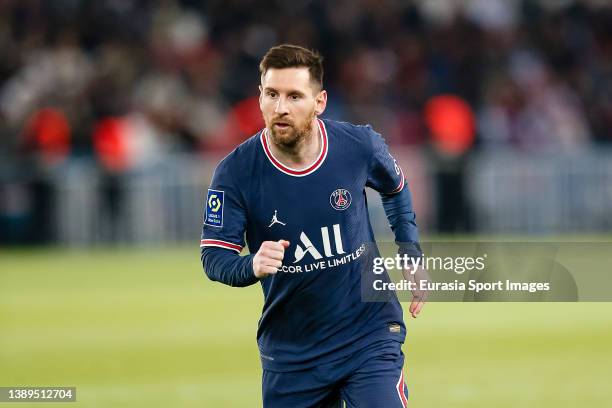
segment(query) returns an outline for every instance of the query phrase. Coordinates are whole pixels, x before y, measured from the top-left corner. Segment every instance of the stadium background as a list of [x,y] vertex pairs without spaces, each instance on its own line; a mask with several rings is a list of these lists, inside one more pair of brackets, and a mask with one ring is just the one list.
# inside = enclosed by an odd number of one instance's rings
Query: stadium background
[[[325,83],[331,97],[324,117],[371,124],[384,135],[410,182],[423,239],[542,239],[609,241],[612,222],[612,8],[607,1],[552,0],[308,1],[156,1],[2,0],[0,8],[0,385],[76,385],[81,407],[192,406],[231,407],[259,405],[259,365],[254,333],[262,303],[259,286],[234,290],[205,280],[200,268],[198,250],[203,195],[215,165],[225,153],[262,127],[257,104],[258,61],[269,46],[286,41],[319,49],[325,57]],[[607,406],[612,398],[609,381],[612,310],[608,304],[451,304],[428,304],[421,318],[408,321],[406,378],[412,391],[412,407]],[[371,196],[371,217],[380,239],[391,239],[379,201]]]

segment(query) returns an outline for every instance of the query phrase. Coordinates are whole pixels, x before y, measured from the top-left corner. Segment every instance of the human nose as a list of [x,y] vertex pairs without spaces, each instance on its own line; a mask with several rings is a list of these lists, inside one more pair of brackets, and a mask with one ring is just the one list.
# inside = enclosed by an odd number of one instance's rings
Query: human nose
[[284,114],[288,113],[287,106],[286,102],[285,102],[284,98],[280,97],[277,100],[275,108],[275,113],[280,114]]

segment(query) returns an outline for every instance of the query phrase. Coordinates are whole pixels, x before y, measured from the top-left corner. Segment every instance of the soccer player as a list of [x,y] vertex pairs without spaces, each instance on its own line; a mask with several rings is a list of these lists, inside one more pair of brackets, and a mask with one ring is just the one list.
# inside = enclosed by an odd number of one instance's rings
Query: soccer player
[[[414,256],[421,256],[410,193],[402,171],[388,151],[383,139],[371,127],[317,118],[326,110],[327,94],[323,87],[322,57],[317,53],[294,45],[280,45],[270,49],[260,63],[261,80],[259,101],[266,127],[239,146],[218,164],[206,200],[201,245],[201,259],[207,275],[212,280],[239,287],[261,283],[265,300],[257,334],[257,338],[263,370],[262,389],[264,408],[339,407],[343,400],[347,407],[406,407],[408,395],[404,380],[402,346],[406,333],[401,306],[395,294],[384,302],[362,302],[361,278],[370,258],[365,254],[375,240],[369,220],[365,188],[373,188],[381,194],[385,210],[401,252]],[[412,317],[419,315],[424,298],[415,298],[409,307]],[[239,256],[245,244],[245,235],[251,255]]]

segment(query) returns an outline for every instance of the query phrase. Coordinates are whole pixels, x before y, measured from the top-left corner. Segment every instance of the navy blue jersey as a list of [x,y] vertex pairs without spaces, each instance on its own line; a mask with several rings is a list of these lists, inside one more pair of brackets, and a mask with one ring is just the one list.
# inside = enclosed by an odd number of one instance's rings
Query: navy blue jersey
[[[402,309],[396,297],[387,302],[361,302],[361,275],[366,257],[362,255],[367,244],[376,241],[369,220],[365,188],[370,187],[385,195],[396,194],[406,189],[402,171],[390,154],[382,137],[369,127],[328,120],[318,120],[322,148],[316,161],[306,169],[293,169],[283,165],[272,154],[265,129],[241,144],[218,165],[207,195],[201,244],[202,249],[222,248],[239,253],[246,244],[253,255],[264,241],[288,240],[291,244],[286,250],[280,272],[260,280],[265,299],[257,337],[263,367],[268,370],[288,371],[306,368],[342,357],[379,340],[394,339],[403,343],[405,336]],[[249,283],[258,281],[253,275]]]

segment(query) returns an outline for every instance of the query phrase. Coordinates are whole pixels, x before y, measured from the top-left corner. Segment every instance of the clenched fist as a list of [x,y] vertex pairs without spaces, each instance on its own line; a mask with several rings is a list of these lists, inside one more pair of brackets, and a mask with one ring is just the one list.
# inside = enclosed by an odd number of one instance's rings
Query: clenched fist
[[255,276],[260,279],[272,274],[276,274],[279,268],[281,267],[285,249],[290,245],[289,241],[283,240],[277,241],[264,241],[255,255],[253,259],[253,271]]

